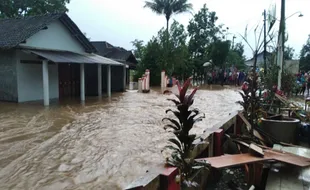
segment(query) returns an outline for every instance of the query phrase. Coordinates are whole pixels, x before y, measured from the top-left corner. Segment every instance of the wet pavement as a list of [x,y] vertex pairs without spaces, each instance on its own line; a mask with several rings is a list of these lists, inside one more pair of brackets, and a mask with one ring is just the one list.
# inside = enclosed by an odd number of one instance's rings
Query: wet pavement
[[[164,129],[161,120],[165,115],[165,110],[173,105],[165,99],[174,95],[163,95],[156,90],[148,94],[140,94],[133,91],[124,93],[114,94],[111,99],[105,98],[101,99],[89,98],[83,106],[77,101],[62,102],[53,104],[49,108],[45,108],[39,103],[32,103],[20,104],[0,102],[0,189],[108,189],[123,189],[153,166],[164,162],[164,156],[161,152],[171,134],[167,133]],[[204,129],[212,126],[230,113],[241,108],[235,102],[241,98],[235,89],[226,89],[222,90],[198,90],[193,107],[199,108],[207,117],[193,129],[192,133],[201,134]]]

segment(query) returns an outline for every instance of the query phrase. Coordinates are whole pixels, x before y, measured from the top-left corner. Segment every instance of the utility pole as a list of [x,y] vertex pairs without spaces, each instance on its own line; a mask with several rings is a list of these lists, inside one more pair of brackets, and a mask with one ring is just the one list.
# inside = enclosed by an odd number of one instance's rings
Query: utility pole
[[234,49],[234,39],[236,38],[234,34],[232,42],[232,49]]
[[279,32],[278,43],[278,55],[277,60],[279,68],[278,77],[278,90],[281,90],[281,83],[282,75],[283,59],[284,52],[285,34],[285,0],[281,0],[281,16]]
[[264,73],[266,76],[267,70],[267,62],[266,57],[267,49],[266,34],[267,36],[266,29],[266,11],[265,9],[263,14],[264,16],[264,50],[263,54],[264,62]]

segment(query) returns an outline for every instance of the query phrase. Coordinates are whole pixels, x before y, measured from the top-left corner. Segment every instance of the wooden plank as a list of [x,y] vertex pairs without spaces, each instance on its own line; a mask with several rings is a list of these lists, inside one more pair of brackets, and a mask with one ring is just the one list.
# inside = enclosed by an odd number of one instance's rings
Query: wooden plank
[[289,153],[285,152],[278,152],[271,150],[266,150],[264,151],[265,155],[265,158],[275,159],[274,160],[297,166],[302,167],[310,166],[310,159],[305,157],[303,157]]
[[249,152],[255,155],[257,155],[261,157],[264,157],[264,154],[263,149],[256,145],[252,143],[249,145]]
[[248,153],[246,154],[228,155],[215,157],[198,159],[196,160],[206,160],[210,163],[212,167],[219,169],[220,168],[230,167],[240,165],[258,162],[265,161],[273,160],[290,164],[297,166],[302,167],[310,166],[310,159],[285,152],[283,153],[271,150],[264,150],[264,157],[260,158],[261,157],[256,157]]
[[222,168],[235,166],[240,165],[257,162],[263,161],[270,160],[270,158],[265,158],[255,157],[248,153],[245,154],[229,155],[208,158],[198,159],[196,160],[206,160],[210,163],[213,168],[218,168],[216,169]]
[[244,116],[243,113],[239,112],[238,115],[243,121],[246,125],[248,130],[250,130],[252,126],[251,125],[248,121]]

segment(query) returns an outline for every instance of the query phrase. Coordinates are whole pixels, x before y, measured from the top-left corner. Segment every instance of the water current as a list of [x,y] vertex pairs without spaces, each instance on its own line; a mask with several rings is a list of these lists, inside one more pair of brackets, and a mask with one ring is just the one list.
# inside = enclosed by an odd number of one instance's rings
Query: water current
[[[166,100],[174,95],[163,95],[156,90],[148,94],[142,94],[135,92],[129,92],[114,94],[112,98],[99,100],[94,98],[88,100],[82,105],[77,101],[62,102],[53,104],[49,108],[45,108],[39,103],[32,103],[20,104],[0,102],[0,189],[38,189],[42,190],[55,189],[123,189],[133,181],[144,174],[150,168],[164,162],[164,157],[161,152],[171,134],[167,133],[164,129],[161,120],[165,115],[165,110],[174,105]],[[211,127],[233,111],[241,108],[235,102],[241,99],[235,89],[224,89],[222,90],[199,90],[195,96],[195,101],[193,107],[200,109],[206,115],[205,119],[194,127],[192,133],[201,134],[205,128]]]

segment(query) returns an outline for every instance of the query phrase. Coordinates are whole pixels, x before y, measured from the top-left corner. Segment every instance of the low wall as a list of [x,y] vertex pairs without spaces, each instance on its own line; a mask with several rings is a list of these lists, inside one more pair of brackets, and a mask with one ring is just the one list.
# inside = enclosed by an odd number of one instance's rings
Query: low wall
[[[223,154],[222,149],[222,138],[225,132],[229,131],[235,134],[240,133],[241,121],[238,115],[238,112],[234,112],[215,125],[211,128],[206,129],[200,137],[206,142],[201,144],[200,140],[197,140],[193,143],[196,144],[193,151],[192,150],[191,158],[197,158],[208,157],[219,156]],[[144,189],[151,190],[155,190],[159,189],[164,190],[176,190],[180,189],[179,184],[176,183],[175,178],[178,174],[177,168],[173,167],[167,167],[169,168],[164,167],[155,167],[149,170],[146,174],[135,181],[126,188],[128,190],[140,190]],[[199,189],[206,185],[206,177],[203,176],[208,175],[204,172],[199,176],[197,176],[199,183],[203,185]]]

